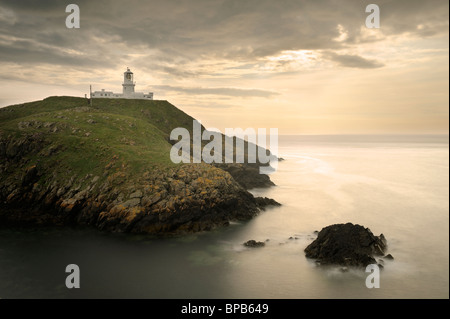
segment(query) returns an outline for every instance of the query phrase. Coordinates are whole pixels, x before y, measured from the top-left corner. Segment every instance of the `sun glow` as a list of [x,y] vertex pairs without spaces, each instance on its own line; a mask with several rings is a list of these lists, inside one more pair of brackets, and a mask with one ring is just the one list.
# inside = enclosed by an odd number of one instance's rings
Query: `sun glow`
[[315,51],[307,50],[300,50],[296,51],[290,50],[284,50],[286,51],[282,51],[280,55],[267,58],[271,61],[298,61],[306,63],[310,62],[311,60],[315,60],[316,56],[314,52]]
[[303,69],[310,69],[316,66],[319,59],[319,55],[315,51],[309,50],[287,50],[281,51],[280,55],[268,57],[265,62],[264,69],[269,70],[287,71],[291,71]]

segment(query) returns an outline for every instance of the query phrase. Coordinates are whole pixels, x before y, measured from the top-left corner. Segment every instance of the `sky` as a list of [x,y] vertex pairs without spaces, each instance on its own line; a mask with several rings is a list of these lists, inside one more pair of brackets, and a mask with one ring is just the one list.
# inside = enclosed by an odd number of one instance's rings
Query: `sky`
[[[137,92],[154,92],[154,98],[168,101],[195,118],[208,128],[215,128],[224,132],[225,128],[278,128],[279,134],[421,134],[449,133],[449,0],[304,0],[129,0],[125,1],[85,0],[58,1],[54,0],[0,0],[0,107],[37,100],[56,95],[85,96],[91,84],[94,90],[106,89],[122,93],[123,72],[129,67],[134,73]],[[66,5],[76,3],[80,9],[80,29],[66,28]],[[366,5],[376,3],[380,9],[380,28],[366,28]]]

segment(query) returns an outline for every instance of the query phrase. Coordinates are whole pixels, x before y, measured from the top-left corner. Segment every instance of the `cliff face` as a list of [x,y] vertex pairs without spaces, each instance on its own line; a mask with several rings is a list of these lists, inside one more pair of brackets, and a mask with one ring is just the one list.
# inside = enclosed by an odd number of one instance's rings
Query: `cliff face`
[[[193,119],[165,101],[115,100],[95,100],[95,108],[86,107],[86,99],[61,97],[54,97],[41,101],[0,109],[0,223],[4,225],[13,224],[74,224],[91,225],[107,231],[141,232],[159,234],[170,234],[206,230],[227,224],[232,220],[247,220],[256,215],[266,204],[278,204],[267,199],[256,199],[243,187],[248,187],[251,179],[247,173],[244,178],[208,164],[173,164],[169,158],[171,144],[167,139],[173,127],[184,127],[189,129]],[[241,164],[241,172],[246,164]]]

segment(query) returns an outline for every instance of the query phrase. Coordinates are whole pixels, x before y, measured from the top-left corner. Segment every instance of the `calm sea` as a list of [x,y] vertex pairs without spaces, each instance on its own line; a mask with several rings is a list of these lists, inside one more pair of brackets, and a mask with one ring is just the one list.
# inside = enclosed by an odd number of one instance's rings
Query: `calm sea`
[[[0,298],[449,298],[449,136],[281,136],[278,154],[286,160],[279,163],[277,172],[271,175],[277,187],[251,190],[254,195],[272,197],[284,206],[267,210],[249,222],[236,224],[211,232],[170,239],[156,239],[142,235],[109,234],[90,229],[47,228],[43,229],[0,229]],[[386,262],[380,278],[380,288],[368,289],[365,284],[367,274],[362,270],[341,271],[337,268],[321,268],[305,258],[303,250],[314,238],[313,232],[331,224],[353,222],[370,228],[375,235],[384,234],[388,240],[389,250],[396,260]],[[81,289],[67,289],[65,284],[67,264],[77,264],[80,268]],[[254,249],[243,248],[242,243],[250,239],[266,241],[266,247]]]

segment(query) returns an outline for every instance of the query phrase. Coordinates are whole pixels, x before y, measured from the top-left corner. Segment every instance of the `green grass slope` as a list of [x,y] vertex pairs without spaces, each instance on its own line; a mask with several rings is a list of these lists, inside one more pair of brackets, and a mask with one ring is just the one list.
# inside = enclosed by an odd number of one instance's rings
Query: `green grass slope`
[[[39,160],[43,166],[47,161],[59,164],[47,166],[56,166],[60,171],[69,170],[79,175],[88,174],[98,175],[109,162],[119,160],[122,165],[129,167],[130,173],[139,174],[143,168],[150,168],[156,166],[161,168],[174,166],[169,157],[171,145],[167,140],[173,127],[192,127],[192,118],[166,101],[155,101],[116,99],[112,100],[102,99],[94,100],[94,107],[88,107],[86,99],[70,97],[50,97],[45,100],[7,107],[0,110],[0,133],[3,138],[16,139],[24,136],[45,134],[46,145],[40,154],[35,154],[28,159],[30,163]],[[42,154],[52,154],[53,156],[42,156]],[[61,149],[65,151],[54,152]]]

